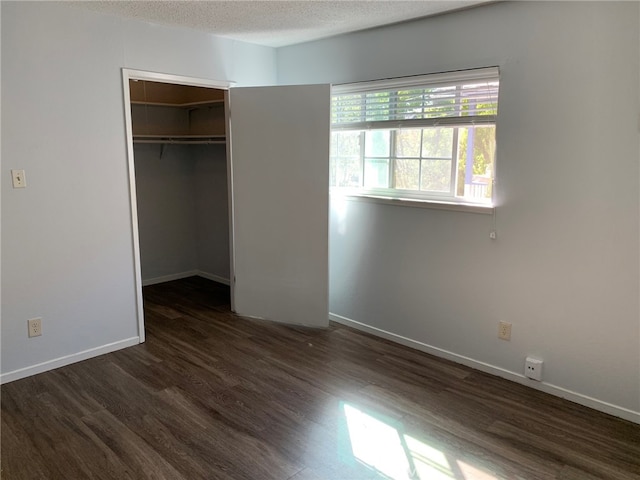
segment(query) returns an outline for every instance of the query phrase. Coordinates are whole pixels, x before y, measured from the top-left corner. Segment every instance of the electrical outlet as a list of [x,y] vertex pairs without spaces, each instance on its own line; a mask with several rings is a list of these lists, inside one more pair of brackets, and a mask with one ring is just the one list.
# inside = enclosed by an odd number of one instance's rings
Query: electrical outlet
[[498,333],[498,338],[504,340],[510,340],[511,338],[511,333],[512,325],[511,323],[503,322],[499,322]]
[[42,335],[42,319],[40,318],[36,318],[28,320],[28,336],[30,337],[34,337]]
[[543,360],[532,357],[527,357],[525,361],[525,376],[533,380],[542,381],[543,364]]

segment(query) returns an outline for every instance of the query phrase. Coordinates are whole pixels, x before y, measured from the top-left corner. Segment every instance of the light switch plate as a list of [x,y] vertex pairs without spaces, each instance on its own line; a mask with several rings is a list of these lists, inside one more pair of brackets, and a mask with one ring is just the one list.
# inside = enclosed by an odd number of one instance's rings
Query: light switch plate
[[25,171],[23,170],[11,170],[13,186],[13,188],[26,188],[26,184]]

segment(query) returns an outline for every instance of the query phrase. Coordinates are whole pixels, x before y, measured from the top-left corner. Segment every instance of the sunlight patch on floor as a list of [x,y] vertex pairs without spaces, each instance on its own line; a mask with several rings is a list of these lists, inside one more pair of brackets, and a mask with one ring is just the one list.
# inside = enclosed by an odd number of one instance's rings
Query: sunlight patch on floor
[[397,480],[498,480],[498,478],[478,468],[460,460],[414,437],[404,433],[402,424],[374,415],[348,403],[341,404],[346,423],[352,455],[361,463],[378,473],[381,478]]

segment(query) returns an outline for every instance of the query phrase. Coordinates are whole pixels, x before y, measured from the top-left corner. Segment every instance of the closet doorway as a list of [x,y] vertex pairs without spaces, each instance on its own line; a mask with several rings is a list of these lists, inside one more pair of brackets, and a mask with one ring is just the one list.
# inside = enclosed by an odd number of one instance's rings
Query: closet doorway
[[[236,314],[278,322],[315,327],[328,327],[328,210],[330,85],[318,85],[230,88],[230,83],[126,69],[122,69],[123,79],[138,320],[140,342],[144,342],[143,283],[162,281],[194,273],[230,285],[231,308]],[[162,218],[170,216],[180,225],[147,252],[146,242],[158,242],[159,226],[142,218],[142,213],[160,208]],[[167,247],[179,253],[171,260],[157,252]],[[168,201],[163,193],[177,185],[175,193]],[[186,239],[192,248],[182,249],[181,241]],[[186,196],[186,205],[177,205],[182,198]],[[195,217],[196,228],[188,227]],[[145,201],[137,199],[144,190]],[[221,260],[225,251],[228,263]],[[145,179],[135,179],[144,172]],[[227,236],[219,234],[226,227]],[[226,209],[221,208],[226,197]]]
[[142,290],[143,286],[194,276],[200,276],[232,287],[232,262],[230,232],[229,166],[227,140],[227,90],[230,84],[154,73],[125,70],[123,74],[128,133],[131,200],[133,217],[135,266],[136,270],[139,334],[144,342],[144,330]]

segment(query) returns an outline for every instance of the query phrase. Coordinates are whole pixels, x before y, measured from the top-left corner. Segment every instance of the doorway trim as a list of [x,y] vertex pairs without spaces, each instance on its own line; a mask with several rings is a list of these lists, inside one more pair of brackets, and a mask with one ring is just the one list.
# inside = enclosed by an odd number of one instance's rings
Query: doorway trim
[[[123,68],[122,67],[123,97],[127,150],[129,193],[133,253],[134,261],[134,284],[136,292],[136,309],[139,343],[143,343],[145,339],[144,304],[142,293],[141,263],[139,235],[135,170],[129,80],[147,80],[157,82],[219,89],[225,91],[225,105],[228,106],[228,91],[234,82],[212,80],[194,77]],[[232,184],[231,180],[230,155],[229,114],[227,107],[225,111],[227,134],[226,144],[227,154],[227,172],[229,219],[229,235],[230,275],[231,309],[234,310],[234,266]]]

